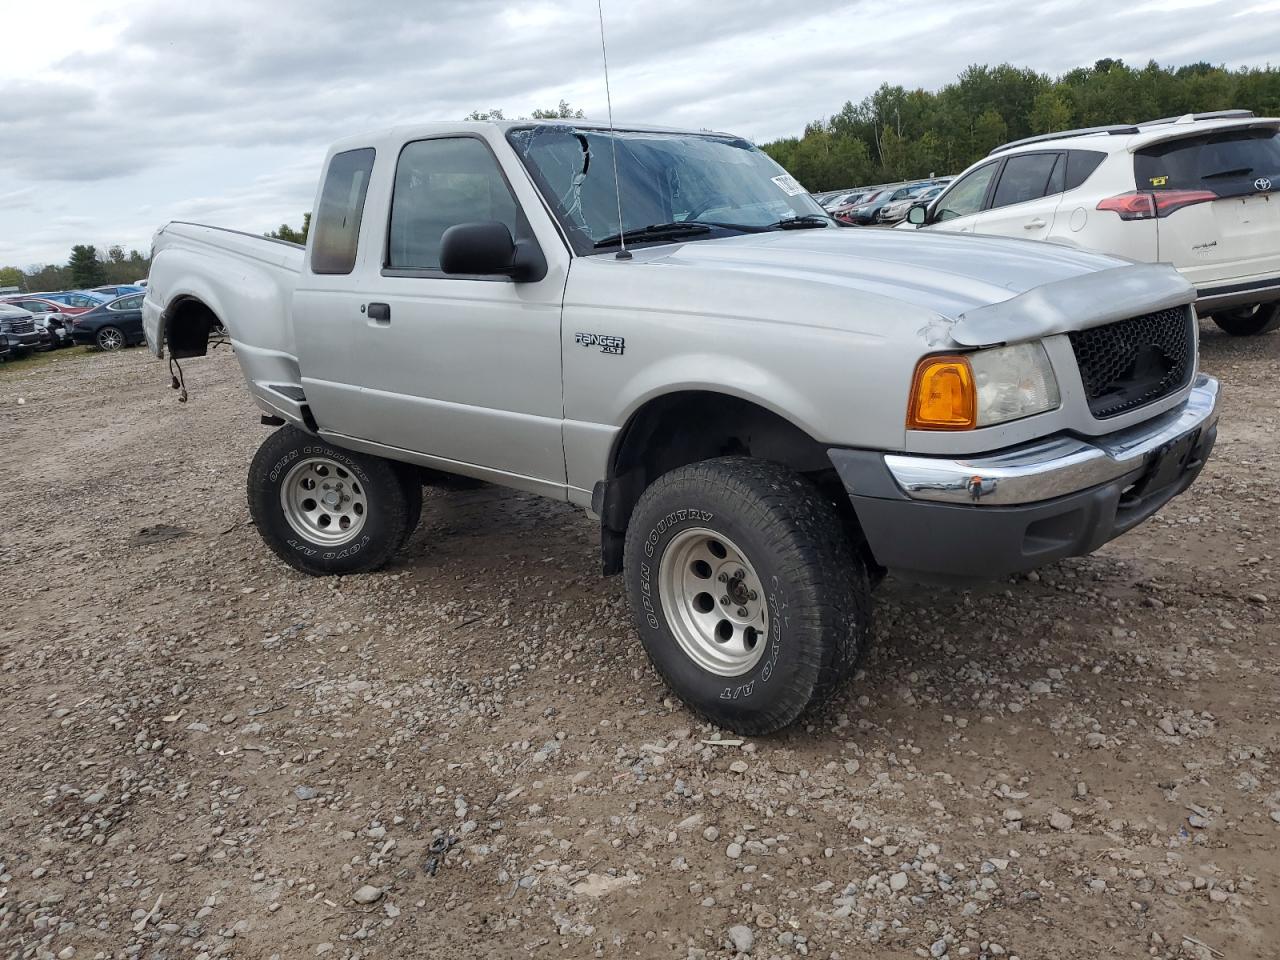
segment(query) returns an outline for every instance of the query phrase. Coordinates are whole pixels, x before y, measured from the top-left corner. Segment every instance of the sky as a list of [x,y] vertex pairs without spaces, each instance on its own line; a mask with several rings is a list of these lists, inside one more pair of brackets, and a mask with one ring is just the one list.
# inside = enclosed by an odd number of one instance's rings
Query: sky
[[[596,0],[450,0],[117,0],[8,0],[4,17],[5,53],[0,59],[0,266],[65,262],[75,242],[147,250],[155,228],[174,218],[262,232],[286,222],[297,227],[312,204],[325,147],[334,139],[402,122],[460,119],[475,109],[502,108],[510,118],[566,100],[597,120],[606,116]],[[761,142],[788,135],[889,83],[936,90],[970,64],[1009,62],[1055,75],[1109,56],[1129,63],[1263,65],[1280,54],[1280,0],[952,0],[603,0],[615,120],[728,130]]]

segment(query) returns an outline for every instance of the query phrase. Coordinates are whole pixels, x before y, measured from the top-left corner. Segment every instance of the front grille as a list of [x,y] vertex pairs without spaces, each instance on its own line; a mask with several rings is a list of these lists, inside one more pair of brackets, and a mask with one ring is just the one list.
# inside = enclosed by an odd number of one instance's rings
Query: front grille
[[26,320],[15,320],[11,322],[10,331],[15,334],[27,334],[35,332],[34,320],[28,319]]
[[1091,413],[1098,419],[1113,417],[1157,400],[1177,390],[1189,381],[1194,363],[1194,329],[1190,308],[1183,306],[1148,314],[1069,334]]

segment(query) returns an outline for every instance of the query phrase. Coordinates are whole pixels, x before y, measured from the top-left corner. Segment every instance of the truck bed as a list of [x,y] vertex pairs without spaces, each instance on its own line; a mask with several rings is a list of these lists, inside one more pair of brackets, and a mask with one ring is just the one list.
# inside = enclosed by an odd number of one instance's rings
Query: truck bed
[[293,296],[303,265],[305,249],[302,245],[219,227],[176,221],[164,225],[153,238],[153,260],[142,316],[149,346],[157,356],[165,356],[166,342],[174,357],[201,355],[205,349],[204,337],[186,351],[173,337],[165,338],[168,327],[190,327],[191,313],[207,311],[226,328],[253,394],[263,408],[300,421],[301,382],[292,311]]

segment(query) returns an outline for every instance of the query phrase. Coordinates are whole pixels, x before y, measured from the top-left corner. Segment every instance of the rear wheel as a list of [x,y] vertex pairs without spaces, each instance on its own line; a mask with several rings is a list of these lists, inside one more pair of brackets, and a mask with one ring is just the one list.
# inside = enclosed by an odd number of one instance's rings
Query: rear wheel
[[113,351],[122,349],[126,344],[125,334],[119,328],[112,326],[105,326],[98,331],[94,340],[100,349],[106,351]]
[[382,567],[405,542],[421,508],[421,489],[414,490],[404,481],[404,472],[390,461],[338,448],[289,425],[270,435],[256,453],[249,470],[248,498],[251,515],[264,541],[281,558],[299,570],[316,575],[366,572]]
[[1215,324],[1226,333],[1235,336],[1247,336],[1260,335],[1280,328],[1280,303],[1269,303],[1222,310],[1214,313],[1212,317]]
[[654,666],[674,692],[692,709],[719,725],[743,734],[763,734],[783,728],[828,698],[855,667],[870,634],[870,590],[865,563],[847,541],[837,511],[808,480],[779,464],[732,456],[676,469],[655,481],[641,496],[628,526],[624,557],[626,586],[641,639]]

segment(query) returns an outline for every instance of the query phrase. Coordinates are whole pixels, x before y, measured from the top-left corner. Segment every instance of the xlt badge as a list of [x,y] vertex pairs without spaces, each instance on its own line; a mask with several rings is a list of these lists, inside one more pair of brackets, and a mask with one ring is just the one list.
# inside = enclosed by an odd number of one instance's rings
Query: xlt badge
[[591,333],[584,333],[580,332],[575,334],[575,339],[578,344],[585,347],[598,346],[603,354],[623,355],[625,349],[625,338],[616,336]]

